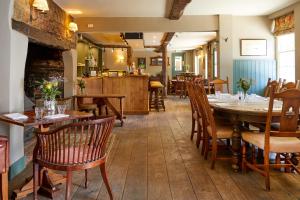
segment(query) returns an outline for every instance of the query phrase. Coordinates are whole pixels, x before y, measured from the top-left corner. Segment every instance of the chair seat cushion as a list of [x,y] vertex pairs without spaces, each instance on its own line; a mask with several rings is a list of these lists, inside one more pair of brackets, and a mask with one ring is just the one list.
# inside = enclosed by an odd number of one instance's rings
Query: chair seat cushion
[[162,83],[159,81],[151,81],[150,83],[150,87],[153,88],[160,88],[164,87]]
[[[230,139],[232,136],[233,131],[232,126],[224,124],[216,123],[217,134],[217,138],[220,139]],[[207,130],[210,136],[212,136],[212,129],[210,125],[209,127],[208,125]]]
[[[300,141],[298,138],[294,137],[272,137],[271,135],[270,140],[270,152],[283,153],[289,153],[300,152]],[[248,132],[244,132],[246,133],[242,133],[242,139],[247,142],[252,144],[260,148],[260,149],[264,149],[265,136],[264,133],[258,133]]]

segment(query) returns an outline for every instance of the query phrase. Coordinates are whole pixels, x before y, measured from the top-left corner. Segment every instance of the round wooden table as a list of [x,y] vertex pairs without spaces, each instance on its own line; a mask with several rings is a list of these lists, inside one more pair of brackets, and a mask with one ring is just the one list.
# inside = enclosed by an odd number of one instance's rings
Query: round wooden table
[[[214,110],[214,115],[217,117],[225,118],[229,120],[233,125],[232,146],[233,153],[232,158],[232,167],[234,171],[238,171],[241,157],[240,153],[241,151],[241,140],[242,126],[244,122],[251,123],[264,124],[266,121],[269,103],[268,99],[262,97],[256,96],[252,96],[251,99],[244,101],[238,100],[237,96],[227,94],[222,96],[217,98],[213,95],[208,95],[210,105]],[[275,101],[273,109],[274,113],[273,121],[278,123],[282,104],[281,106],[281,101]]]

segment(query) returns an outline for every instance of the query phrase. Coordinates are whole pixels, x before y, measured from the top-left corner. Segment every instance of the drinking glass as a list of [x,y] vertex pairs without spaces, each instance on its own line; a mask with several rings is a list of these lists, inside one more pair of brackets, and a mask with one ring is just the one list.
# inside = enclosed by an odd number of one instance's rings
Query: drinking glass
[[44,116],[44,108],[42,107],[35,107],[35,116],[37,120],[38,118],[38,120],[43,118]]
[[238,91],[238,98],[240,101],[243,100],[243,92],[242,91]]
[[66,110],[66,105],[64,104],[60,104],[62,105],[57,105],[57,108],[58,114],[64,114]]
[[219,91],[215,91],[215,95],[217,99],[220,99],[221,92]]

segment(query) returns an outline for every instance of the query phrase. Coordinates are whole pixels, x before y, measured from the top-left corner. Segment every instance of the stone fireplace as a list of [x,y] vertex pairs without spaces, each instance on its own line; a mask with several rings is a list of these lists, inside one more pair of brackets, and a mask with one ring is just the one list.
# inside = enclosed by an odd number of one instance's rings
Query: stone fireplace
[[[63,81],[64,73],[63,50],[43,45],[37,43],[29,42],[26,62],[25,69],[25,74],[24,85],[25,95],[33,101],[41,96],[35,93],[35,88],[37,87],[37,83],[43,80],[48,80],[54,78],[59,79]],[[62,93],[61,95],[63,98],[64,88],[63,82],[60,82],[60,90]]]

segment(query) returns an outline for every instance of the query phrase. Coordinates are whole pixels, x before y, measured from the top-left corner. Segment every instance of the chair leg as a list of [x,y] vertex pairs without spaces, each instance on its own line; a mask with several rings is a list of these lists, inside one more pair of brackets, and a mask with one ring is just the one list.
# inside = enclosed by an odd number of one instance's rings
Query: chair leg
[[270,191],[270,171],[269,156],[269,152],[265,150],[264,153],[264,162],[265,178],[265,182],[266,190],[269,191]]
[[246,171],[246,149],[247,151],[246,146],[246,142],[244,142],[242,148],[242,172],[245,173]]
[[105,167],[105,162],[101,164],[100,167],[101,174],[106,187],[110,197],[110,200],[113,200],[113,196],[112,193],[108,180]]
[[71,198],[72,181],[72,171],[68,170],[67,173],[66,189],[65,200],[70,200]]
[[1,191],[0,195],[1,193],[0,198],[3,200],[8,200],[8,174],[6,171],[4,174],[3,172],[0,176],[1,176]]
[[215,165],[216,158],[217,154],[217,141],[214,137],[212,140],[212,160],[211,169],[214,169]]
[[87,188],[87,184],[88,180],[87,181],[88,172],[86,168],[85,170],[85,188]]
[[190,139],[193,140],[193,138],[195,130],[195,120],[192,115],[192,126]]
[[39,182],[40,171],[39,168],[39,164],[35,163],[33,163],[33,191],[34,199],[37,200],[38,198],[37,199],[37,194]]

